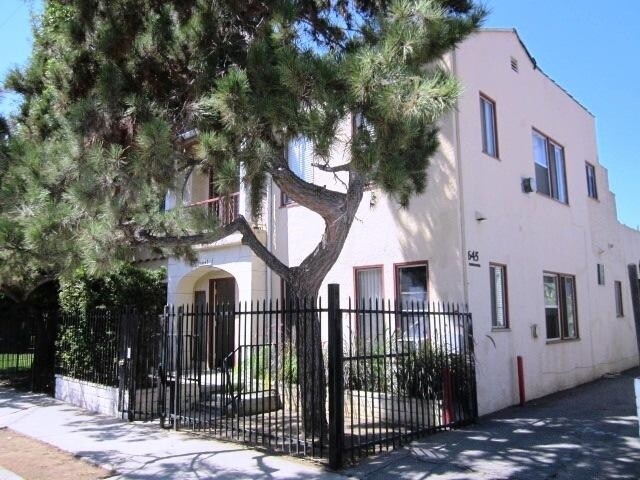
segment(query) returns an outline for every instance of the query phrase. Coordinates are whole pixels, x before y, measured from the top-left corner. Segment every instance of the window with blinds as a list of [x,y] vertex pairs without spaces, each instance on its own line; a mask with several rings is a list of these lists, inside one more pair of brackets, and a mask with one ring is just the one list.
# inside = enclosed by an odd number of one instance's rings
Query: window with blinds
[[[293,173],[301,179],[309,183],[313,183],[314,179],[314,167],[312,167],[314,155],[314,146],[312,140],[303,135],[299,135],[288,141],[286,155],[289,168]],[[283,193],[282,198],[282,204],[285,205],[293,202]]]
[[492,328],[508,328],[508,315],[507,306],[506,283],[506,268],[504,265],[494,264],[490,264],[491,305],[492,319]]
[[364,267],[355,269],[355,275],[356,283],[355,287],[356,299],[356,309],[363,312],[358,315],[358,336],[363,339],[376,341],[377,340],[383,338],[384,318],[382,314],[378,314],[377,311],[382,309],[383,294],[383,276],[382,267]]

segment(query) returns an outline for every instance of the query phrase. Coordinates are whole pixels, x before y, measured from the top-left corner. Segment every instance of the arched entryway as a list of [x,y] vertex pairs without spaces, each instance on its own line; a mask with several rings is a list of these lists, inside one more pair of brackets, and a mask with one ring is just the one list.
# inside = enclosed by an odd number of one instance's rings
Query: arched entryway
[[191,297],[196,324],[191,328],[198,333],[199,348],[192,348],[191,355],[197,355],[207,369],[221,369],[224,361],[235,349],[237,332],[235,313],[235,308],[238,298],[238,285],[234,276],[222,269],[210,266],[198,268],[185,277],[178,283],[178,290],[184,297]]

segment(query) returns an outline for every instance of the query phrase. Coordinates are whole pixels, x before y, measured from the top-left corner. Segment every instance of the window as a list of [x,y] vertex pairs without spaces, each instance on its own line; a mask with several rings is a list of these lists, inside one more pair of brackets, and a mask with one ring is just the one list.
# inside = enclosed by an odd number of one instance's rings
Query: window
[[596,199],[598,198],[597,189],[596,177],[595,168],[592,164],[586,163],[586,176],[588,196],[591,198]]
[[597,264],[597,281],[598,285],[605,285],[605,280],[604,265],[602,264]]
[[623,317],[624,315],[623,305],[622,288],[622,283],[619,281],[615,281],[614,284],[615,295],[616,309],[616,317]]
[[430,327],[428,319],[423,313],[428,307],[428,266],[426,262],[418,262],[407,264],[395,265],[396,283],[396,294],[398,307],[402,313],[396,317],[396,322],[399,322],[399,329],[402,333],[402,341],[407,341],[411,343],[420,342],[430,337]]
[[355,277],[356,309],[364,311],[358,315],[358,334],[360,338],[371,339],[376,339],[382,336],[384,327],[383,320],[383,316],[373,312],[365,312],[368,310],[375,310],[382,309],[383,305],[383,270],[381,266],[373,266],[371,267],[363,267],[355,269]]
[[402,265],[396,265],[397,293],[397,299],[402,310],[421,309],[428,300],[428,293],[427,289],[428,281],[428,268],[426,263]]
[[[297,136],[288,142],[286,154],[288,165],[290,169],[296,176],[309,183],[313,183],[314,179],[314,170],[312,164],[313,163],[314,149],[313,143],[309,138],[302,135]],[[283,192],[282,199],[282,204],[285,205],[293,202]]]
[[538,192],[551,197],[564,203],[568,203],[568,197],[566,181],[564,148],[536,131],[533,131],[533,150],[535,163],[536,183]]
[[497,128],[496,117],[496,111],[495,102],[482,95],[480,97],[482,132],[482,151],[487,154],[492,156],[498,158]]
[[491,306],[492,318],[492,328],[508,328],[507,294],[506,275],[506,269],[505,265],[491,264],[490,265]]
[[544,286],[545,319],[546,325],[546,334],[548,340],[573,339],[578,337],[577,320],[577,308],[575,282],[575,277],[567,275],[545,273],[543,278]]

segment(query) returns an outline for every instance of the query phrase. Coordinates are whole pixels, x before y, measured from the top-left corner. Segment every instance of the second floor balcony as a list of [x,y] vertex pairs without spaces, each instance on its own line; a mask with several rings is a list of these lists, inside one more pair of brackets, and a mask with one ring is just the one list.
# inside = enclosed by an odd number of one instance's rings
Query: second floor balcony
[[199,208],[204,210],[207,216],[212,217],[217,219],[222,226],[230,223],[237,218],[239,214],[240,192],[236,192],[225,196],[220,196],[192,203],[188,206],[191,208]]

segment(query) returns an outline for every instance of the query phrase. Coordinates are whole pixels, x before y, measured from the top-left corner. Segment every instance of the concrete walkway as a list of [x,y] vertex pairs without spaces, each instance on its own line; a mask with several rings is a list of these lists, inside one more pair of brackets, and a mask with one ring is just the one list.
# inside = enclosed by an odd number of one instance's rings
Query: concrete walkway
[[100,466],[119,473],[112,478],[131,479],[230,479],[341,479],[345,477],[324,471],[320,466],[282,456],[275,456],[249,449],[237,444],[207,440],[190,435],[160,429],[157,425],[130,423],[84,411],[42,395],[31,394],[0,388],[0,425],[50,444]]
[[391,478],[410,479],[483,479],[640,479],[640,447],[632,377],[640,375],[638,369],[531,402],[523,408],[513,407],[480,420],[478,424],[466,429],[438,434],[391,453],[364,460],[359,466],[343,471],[343,476],[331,473],[314,464],[262,453],[231,443],[225,443],[160,429],[155,425],[131,423],[89,413],[41,395],[28,394],[0,388],[0,425],[53,445],[103,467],[117,471],[122,479],[177,479],[314,478],[343,479],[347,476],[370,480]]
[[357,467],[342,473],[368,480],[392,478],[407,479],[523,479],[640,479],[640,444],[632,378],[640,375],[640,369],[633,369],[613,378],[606,378],[531,402],[524,407],[513,407],[484,418],[471,428],[434,435],[391,453],[366,460]]

